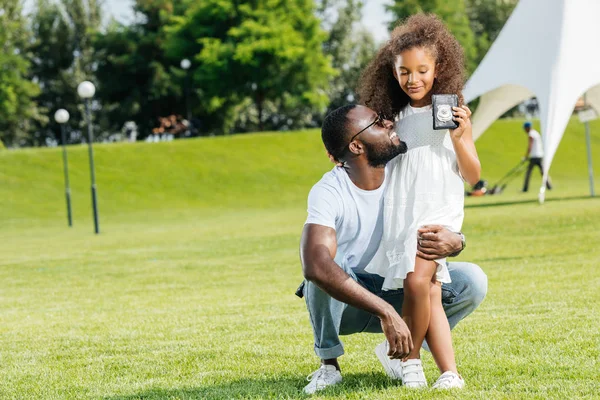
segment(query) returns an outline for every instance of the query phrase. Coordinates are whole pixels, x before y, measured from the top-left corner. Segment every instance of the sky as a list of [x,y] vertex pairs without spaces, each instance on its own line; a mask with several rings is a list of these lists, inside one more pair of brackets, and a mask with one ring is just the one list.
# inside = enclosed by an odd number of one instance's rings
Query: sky
[[384,6],[393,3],[388,0],[365,0],[365,5],[363,9],[363,17],[362,22],[365,27],[371,31],[377,42],[383,42],[389,38],[389,34],[387,30],[387,24],[393,18],[385,11]]
[[[363,18],[362,22],[364,26],[372,32],[377,42],[385,41],[388,37],[387,27],[387,23],[391,18],[385,12],[384,5],[392,2],[389,0],[365,0],[365,5],[363,11]],[[133,0],[105,0],[105,11],[110,14],[119,21],[124,22],[131,20],[133,16],[132,9]],[[26,10],[33,2],[32,0],[26,0]]]

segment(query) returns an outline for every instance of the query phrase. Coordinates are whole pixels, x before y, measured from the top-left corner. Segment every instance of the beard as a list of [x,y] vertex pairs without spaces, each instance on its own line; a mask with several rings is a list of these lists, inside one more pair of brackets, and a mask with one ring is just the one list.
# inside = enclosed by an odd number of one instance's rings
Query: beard
[[362,142],[366,149],[366,153],[368,164],[372,167],[376,168],[385,167],[386,164],[398,155],[406,153],[407,149],[407,144],[401,140],[399,145],[395,145],[392,143],[384,145],[382,144],[373,144]]

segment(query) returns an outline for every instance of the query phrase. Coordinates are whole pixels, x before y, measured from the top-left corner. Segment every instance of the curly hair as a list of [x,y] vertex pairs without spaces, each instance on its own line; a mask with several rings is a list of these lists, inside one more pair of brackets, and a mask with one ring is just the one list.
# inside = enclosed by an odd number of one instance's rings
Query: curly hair
[[401,52],[415,48],[424,48],[430,51],[436,62],[436,69],[437,77],[434,82],[431,94],[457,94],[459,98],[459,104],[463,104],[464,100],[462,93],[466,75],[464,51],[456,39],[450,32],[440,18],[432,14],[417,14],[410,17],[394,29],[388,42],[380,49],[375,57],[364,70],[359,81],[357,92],[361,103],[390,119],[394,118],[410,101],[409,96],[403,91],[393,73],[394,68],[397,57]]

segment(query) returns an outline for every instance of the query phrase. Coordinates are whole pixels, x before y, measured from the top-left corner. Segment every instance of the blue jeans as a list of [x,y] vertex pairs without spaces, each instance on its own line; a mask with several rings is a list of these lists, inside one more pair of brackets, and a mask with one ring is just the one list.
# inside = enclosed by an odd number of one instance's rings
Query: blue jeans
[[[346,304],[331,297],[312,282],[306,282],[303,293],[309,313],[315,340],[315,354],[322,359],[330,359],[337,358],[345,353],[339,335],[348,335],[361,332],[382,333],[380,322],[379,318],[365,311]],[[478,307],[485,297],[487,290],[487,275],[475,264],[460,262],[449,262],[448,267],[452,281],[448,284],[444,283],[442,287],[442,301],[451,329]],[[365,288],[393,306],[401,316],[404,295],[402,289],[390,291],[381,291],[384,278],[377,275],[362,273],[355,273],[351,270],[345,270],[349,275]]]

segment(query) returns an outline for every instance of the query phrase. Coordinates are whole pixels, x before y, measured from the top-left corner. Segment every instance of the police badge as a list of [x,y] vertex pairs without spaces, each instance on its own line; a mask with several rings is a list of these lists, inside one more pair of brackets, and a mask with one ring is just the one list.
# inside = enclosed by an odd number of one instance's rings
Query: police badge
[[433,130],[457,129],[458,125],[453,119],[453,112],[452,107],[458,107],[458,95],[432,95],[433,111]]

